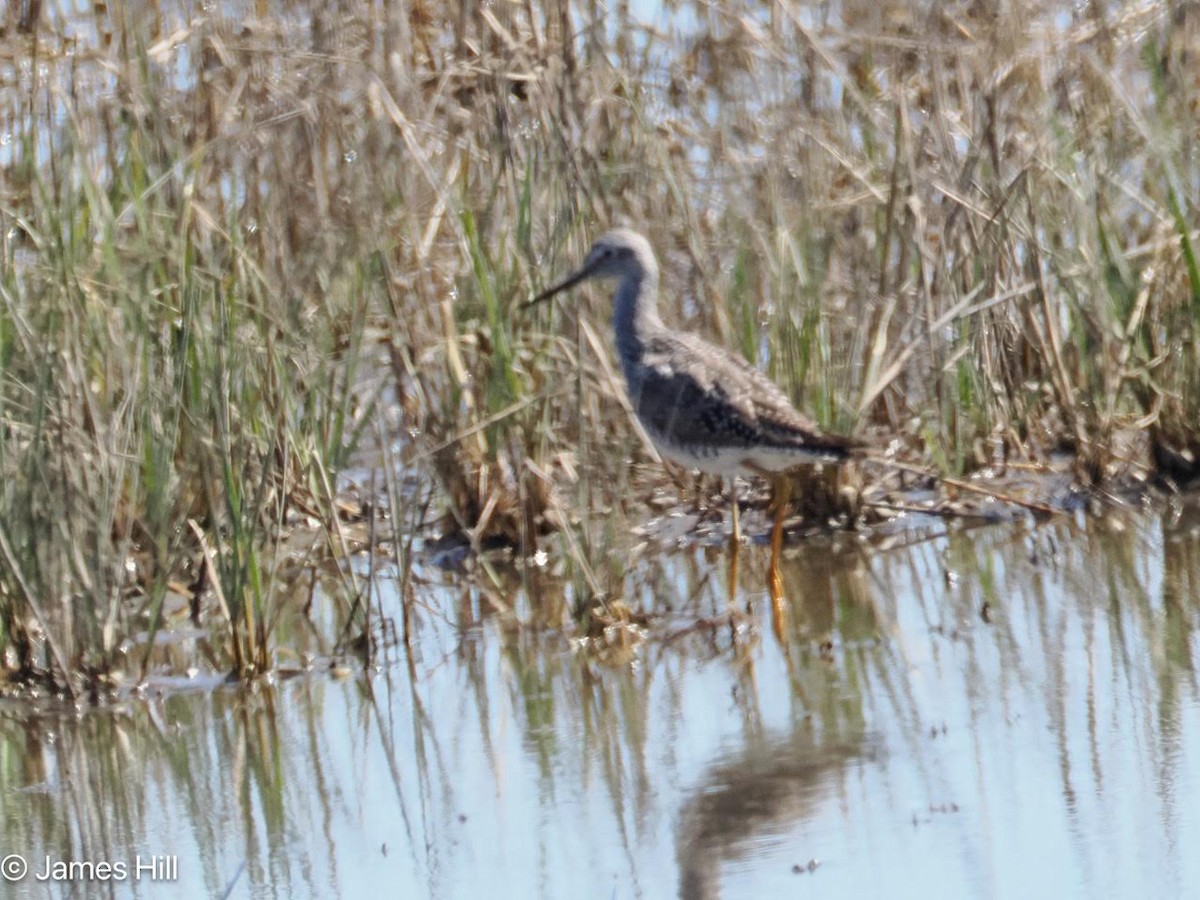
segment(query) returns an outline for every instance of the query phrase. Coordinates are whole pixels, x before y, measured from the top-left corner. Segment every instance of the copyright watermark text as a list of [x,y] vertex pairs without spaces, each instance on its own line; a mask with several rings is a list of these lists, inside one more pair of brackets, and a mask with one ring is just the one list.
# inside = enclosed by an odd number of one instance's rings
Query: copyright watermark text
[[78,883],[120,881],[176,881],[178,877],[178,858],[173,855],[136,856],[131,860],[56,859],[49,854],[30,859],[19,853],[9,853],[0,860],[0,875],[6,882],[19,882],[30,876],[38,881]]

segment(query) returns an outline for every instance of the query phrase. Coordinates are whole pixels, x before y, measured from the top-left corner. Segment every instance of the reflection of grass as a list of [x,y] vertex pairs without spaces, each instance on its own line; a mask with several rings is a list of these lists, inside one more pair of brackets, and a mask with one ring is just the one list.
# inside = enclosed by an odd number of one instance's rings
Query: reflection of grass
[[877,20],[852,7],[810,13],[785,3],[765,22],[757,5],[697,8],[692,33],[622,21],[603,28],[520,4],[469,17],[436,2],[419,17],[331,9],[316,1],[305,15],[252,27],[169,4],[153,20],[97,19],[103,39],[83,57],[54,58],[58,20],[41,23],[38,77],[5,92],[4,264],[0,270],[0,636],[8,666],[26,678],[69,671],[100,679],[130,632],[161,627],[164,600],[187,584],[198,590],[205,547],[223,600],[221,664],[246,675],[269,666],[279,534],[298,510],[332,523],[331,483],[375,412],[373,345],[383,343],[403,432],[400,461],[439,481],[450,520],[480,546],[498,534],[526,554],[566,524],[578,582],[592,592],[613,580],[595,560],[617,543],[618,523],[597,546],[570,521],[625,500],[627,457],[641,458],[597,322],[607,309],[582,297],[540,313],[518,313],[518,302],[580,258],[600,226],[624,220],[649,233],[663,261],[665,317],[744,351],[828,428],[899,435],[912,453],[952,470],[1072,449],[1081,480],[1101,481],[1148,461],[1186,479],[1200,450],[1200,277],[1196,258],[1194,57],[1200,39],[1196,8],[1144,5],[1105,14],[1019,3],[1000,14],[886,3]]
[[[7,841],[66,859],[102,848],[109,859],[153,852],[179,853],[183,886],[203,882],[215,897],[231,882],[290,896],[347,896],[362,879],[346,863],[366,846],[383,878],[401,871],[411,893],[443,896],[508,833],[519,836],[497,854],[509,867],[486,870],[518,892],[569,895],[580,859],[600,852],[642,878],[672,863],[671,841],[728,860],[751,843],[844,821],[845,830],[913,817],[912,796],[960,804],[977,796],[1006,821],[1025,811],[1030,789],[1057,793],[1145,801],[1144,778],[1129,756],[1174,763],[1191,704],[1196,578],[1200,572],[1195,511],[1188,504],[1161,522],[1057,522],[1041,528],[958,531],[901,549],[881,542],[870,555],[801,546],[794,577],[807,580],[785,645],[766,636],[750,659],[735,659],[727,627],[694,629],[674,640],[648,643],[638,665],[609,669],[565,652],[561,635],[486,621],[465,641],[450,622],[426,646],[441,644],[447,655],[429,654],[412,680],[398,665],[341,684],[319,674],[283,683],[193,691],[80,716],[6,708],[0,719],[0,779]],[[718,582],[694,607],[719,611],[726,601],[713,567],[697,551],[652,560],[670,571],[637,592],[684,605],[696,584]],[[1146,821],[1180,830],[1171,797],[1152,794]],[[1048,761],[1033,769],[1012,767],[1017,746]],[[858,747],[864,765],[839,777],[837,761]],[[1049,826],[1068,834],[1079,818],[1068,808]],[[435,591],[437,608],[450,608],[453,589]],[[811,806],[833,788],[846,802]],[[671,892],[665,891],[631,881],[646,896]],[[723,806],[735,827],[717,828]],[[704,861],[691,853],[681,866]]]

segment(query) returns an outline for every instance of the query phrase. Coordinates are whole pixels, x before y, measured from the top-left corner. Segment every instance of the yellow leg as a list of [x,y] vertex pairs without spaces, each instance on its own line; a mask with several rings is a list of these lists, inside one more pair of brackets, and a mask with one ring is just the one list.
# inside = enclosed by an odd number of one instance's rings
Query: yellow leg
[[783,533],[783,522],[786,517],[791,491],[791,480],[785,475],[779,475],[773,478],[771,505],[774,517],[771,541],[771,554],[768,575],[768,584],[772,607],[772,625],[777,638],[782,642],[786,631],[786,609],[780,565]]
[[791,481],[785,474],[773,478],[771,507],[773,514],[773,526],[771,540],[771,550],[770,571],[774,579],[778,576],[778,566],[781,556],[783,532],[783,525],[786,515],[791,493]]
[[730,557],[729,564],[728,601],[731,605],[736,601],[739,564],[740,536],[739,514],[736,485],[736,480],[731,478],[729,482],[732,508],[732,530],[729,546]]
[[730,500],[731,504],[732,530],[731,541],[735,543],[740,542],[739,507],[738,503],[736,478],[730,478],[729,485]]

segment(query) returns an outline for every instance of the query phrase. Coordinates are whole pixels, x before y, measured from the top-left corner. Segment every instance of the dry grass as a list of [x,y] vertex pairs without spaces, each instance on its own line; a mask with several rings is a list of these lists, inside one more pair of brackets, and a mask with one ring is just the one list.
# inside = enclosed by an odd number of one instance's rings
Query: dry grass
[[213,663],[248,675],[270,666],[283,532],[303,516],[337,544],[336,474],[383,412],[401,465],[438,480],[448,518],[480,547],[497,535],[529,552],[557,529],[582,591],[601,593],[617,574],[598,561],[622,536],[572,524],[646,492],[655,481],[622,461],[643,458],[609,360],[603,299],[524,317],[516,305],[580,258],[601,226],[624,221],[652,235],[664,265],[666,318],[744,351],[828,427],[899,438],[908,454],[952,471],[1071,450],[1080,480],[1095,483],[1156,466],[1185,481],[1200,450],[1200,277],[1195,256],[1200,5],[1193,3],[1069,4],[1009,3],[673,4],[650,25],[599,3],[311,4],[271,21],[249,5],[109,4],[82,18],[46,3],[37,22],[6,21],[0,88],[3,241],[0,280],[0,643],[12,675],[75,690],[123,663],[122,642],[135,630],[160,628],[166,600],[192,597],[192,615],[226,635]]

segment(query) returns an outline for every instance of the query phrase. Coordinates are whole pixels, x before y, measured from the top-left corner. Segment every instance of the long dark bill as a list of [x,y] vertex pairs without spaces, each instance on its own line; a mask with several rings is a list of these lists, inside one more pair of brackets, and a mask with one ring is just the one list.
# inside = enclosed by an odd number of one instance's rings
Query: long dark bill
[[558,283],[546,289],[522,305],[520,309],[527,309],[548,299],[559,293],[569,289],[590,276],[595,268],[595,264],[588,266],[584,266]]

